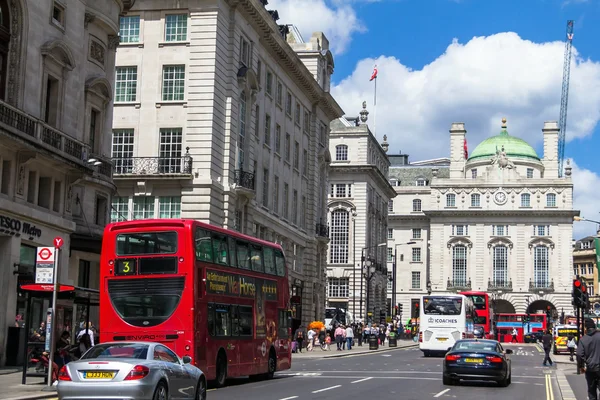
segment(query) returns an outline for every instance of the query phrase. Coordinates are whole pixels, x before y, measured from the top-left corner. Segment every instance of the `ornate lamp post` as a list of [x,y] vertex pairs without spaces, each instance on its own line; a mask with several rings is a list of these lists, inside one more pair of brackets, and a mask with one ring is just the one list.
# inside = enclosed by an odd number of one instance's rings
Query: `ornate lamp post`
[[366,280],[367,287],[366,298],[366,305],[365,320],[367,324],[368,322],[369,303],[370,297],[370,283],[372,279],[376,274],[376,268],[373,262],[370,259],[365,262],[365,267],[363,267],[363,275]]

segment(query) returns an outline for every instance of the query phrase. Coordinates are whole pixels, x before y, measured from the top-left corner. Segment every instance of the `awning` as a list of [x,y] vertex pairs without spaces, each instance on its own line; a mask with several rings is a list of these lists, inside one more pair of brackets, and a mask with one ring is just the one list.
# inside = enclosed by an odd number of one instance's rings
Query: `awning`
[[[95,289],[78,287],[71,285],[59,285],[58,299],[64,299],[73,301],[76,304],[82,304],[99,305],[99,290]],[[33,297],[42,298],[51,297],[53,292],[53,285],[41,284],[24,284],[20,286],[21,290],[28,292]]]

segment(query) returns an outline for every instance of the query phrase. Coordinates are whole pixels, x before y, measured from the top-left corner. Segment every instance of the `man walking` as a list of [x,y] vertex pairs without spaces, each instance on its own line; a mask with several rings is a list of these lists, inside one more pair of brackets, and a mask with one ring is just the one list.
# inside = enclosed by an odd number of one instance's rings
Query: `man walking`
[[518,333],[516,329],[517,328],[513,328],[512,333],[512,338],[511,343],[517,342],[518,344],[518,336],[517,338]]
[[350,326],[349,325],[346,329],[346,333],[347,349],[350,350],[351,350],[353,342],[354,334],[353,328]]
[[543,362],[543,366],[547,366],[547,362],[551,366],[554,364],[550,358],[550,352],[552,347],[553,337],[552,337],[550,329],[548,329],[544,335],[542,337],[542,342],[545,354],[545,356]]
[[597,331],[595,322],[589,318],[584,319],[584,325],[586,329],[586,334],[580,338],[576,352],[578,365],[581,370],[585,375],[588,388],[588,400],[598,400],[598,390],[600,390],[600,336]]

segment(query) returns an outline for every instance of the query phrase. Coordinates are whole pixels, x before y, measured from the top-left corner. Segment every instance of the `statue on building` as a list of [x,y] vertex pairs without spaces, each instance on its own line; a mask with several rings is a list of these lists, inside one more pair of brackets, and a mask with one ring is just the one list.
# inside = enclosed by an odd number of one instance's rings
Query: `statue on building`
[[492,158],[491,163],[493,165],[497,165],[501,169],[511,169],[515,168],[515,167],[514,163],[510,160],[508,159],[504,146],[502,146],[501,150],[496,149],[496,155]]

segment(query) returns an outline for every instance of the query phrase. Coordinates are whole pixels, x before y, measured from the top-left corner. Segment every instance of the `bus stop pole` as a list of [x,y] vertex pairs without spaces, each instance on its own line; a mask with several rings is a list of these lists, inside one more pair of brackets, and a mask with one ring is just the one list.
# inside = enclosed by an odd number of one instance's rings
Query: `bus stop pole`
[[50,353],[48,356],[48,368],[47,385],[52,386],[53,363],[56,344],[55,338],[56,328],[56,321],[55,320],[56,316],[57,298],[59,287],[59,278],[60,248],[56,247],[55,249],[54,278],[54,283],[52,301],[51,326],[50,329]]
[[[577,335],[577,344],[579,345],[581,334],[581,324],[580,313],[582,313],[582,309],[578,306],[577,305],[575,306],[576,314]],[[580,366],[578,361],[576,361],[577,375],[581,374]]]

